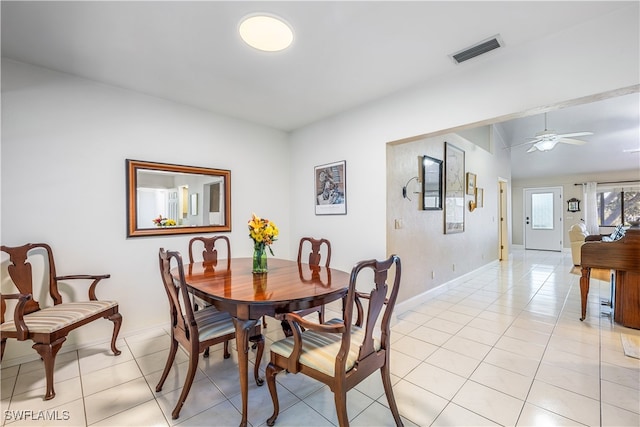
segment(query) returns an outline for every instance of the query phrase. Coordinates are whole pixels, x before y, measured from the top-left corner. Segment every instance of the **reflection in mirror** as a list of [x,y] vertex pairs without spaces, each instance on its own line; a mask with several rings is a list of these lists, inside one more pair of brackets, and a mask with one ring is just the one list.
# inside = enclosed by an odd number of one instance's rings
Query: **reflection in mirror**
[[423,210],[442,210],[442,179],[443,161],[427,156],[423,156],[422,163],[422,169]]
[[226,170],[140,161],[127,159],[127,203],[128,237],[170,234],[181,234],[231,231],[230,180],[230,171]]

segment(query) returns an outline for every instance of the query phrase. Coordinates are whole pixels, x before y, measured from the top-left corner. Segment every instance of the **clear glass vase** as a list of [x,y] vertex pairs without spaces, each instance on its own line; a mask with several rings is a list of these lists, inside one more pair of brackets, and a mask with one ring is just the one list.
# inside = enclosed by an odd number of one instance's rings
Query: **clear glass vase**
[[257,245],[254,247],[253,260],[253,265],[252,272],[255,274],[267,273],[268,269],[267,264],[267,258],[266,247],[263,245]]

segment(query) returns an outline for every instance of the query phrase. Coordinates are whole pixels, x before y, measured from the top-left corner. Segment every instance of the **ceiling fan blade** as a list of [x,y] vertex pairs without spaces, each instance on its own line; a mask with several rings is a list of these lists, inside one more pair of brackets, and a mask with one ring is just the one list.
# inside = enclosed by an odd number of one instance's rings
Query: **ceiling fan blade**
[[518,147],[525,145],[529,145],[533,143],[537,142],[539,141],[526,141],[528,142],[524,142],[516,144],[506,147],[504,147],[510,149]]
[[532,152],[537,151],[537,147],[535,145],[533,146],[527,150],[527,154],[528,153]]
[[574,133],[560,134],[559,133],[558,138],[573,137],[584,136],[593,135],[593,132],[576,132]]
[[559,138],[558,142],[575,145],[582,145],[586,143],[586,141],[579,140],[575,139],[567,138]]

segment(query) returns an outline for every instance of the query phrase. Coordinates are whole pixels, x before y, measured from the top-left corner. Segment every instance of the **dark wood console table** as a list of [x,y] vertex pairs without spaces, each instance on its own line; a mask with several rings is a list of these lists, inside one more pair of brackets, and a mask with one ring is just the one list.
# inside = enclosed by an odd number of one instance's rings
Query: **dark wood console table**
[[614,321],[626,327],[640,329],[640,228],[630,228],[620,240],[609,242],[586,242],[581,249],[581,277],[580,281],[581,297],[581,320],[585,320],[586,314],[587,298],[589,290],[591,268],[609,269],[614,270],[615,289],[613,310],[614,314]]

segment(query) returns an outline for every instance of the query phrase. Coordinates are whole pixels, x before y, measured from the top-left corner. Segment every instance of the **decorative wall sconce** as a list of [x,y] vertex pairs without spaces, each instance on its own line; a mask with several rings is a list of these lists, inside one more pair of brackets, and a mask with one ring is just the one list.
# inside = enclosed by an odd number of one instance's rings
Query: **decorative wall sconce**
[[476,187],[474,193],[474,199],[469,201],[469,209],[472,213],[476,208],[482,208],[484,205],[484,192],[483,188],[480,188]]
[[[411,178],[410,179],[402,188],[402,196],[410,201],[411,201],[411,198],[409,196],[408,187],[411,182],[411,181],[416,180],[418,181],[420,179],[416,176]],[[419,194],[419,192],[412,192],[415,194]]]
[[567,199],[568,207],[568,211],[571,212],[579,212],[580,210],[580,200],[576,198],[572,198],[568,200]]

